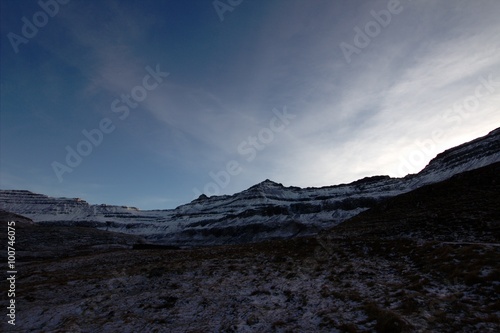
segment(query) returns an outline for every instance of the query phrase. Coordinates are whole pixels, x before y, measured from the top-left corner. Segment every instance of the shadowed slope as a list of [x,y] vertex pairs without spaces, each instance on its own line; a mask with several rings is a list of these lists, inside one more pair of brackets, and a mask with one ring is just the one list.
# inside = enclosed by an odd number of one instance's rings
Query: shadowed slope
[[331,230],[332,234],[384,238],[405,238],[446,241],[479,242],[496,243],[500,241],[500,162],[475,170],[459,174],[445,181],[423,187],[387,200],[373,208],[359,214]]

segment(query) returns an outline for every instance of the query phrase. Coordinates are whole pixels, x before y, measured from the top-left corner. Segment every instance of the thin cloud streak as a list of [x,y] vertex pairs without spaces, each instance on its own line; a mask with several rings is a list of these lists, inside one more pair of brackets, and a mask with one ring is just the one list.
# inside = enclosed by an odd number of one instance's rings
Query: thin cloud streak
[[[221,193],[234,193],[267,178],[289,185],[304,186],[325,186],[378,174],[398,175],[398,165],[417,147],[416,142],[430,139],[434,130],[443,130],[445,140],[436,143],[435,153],[488,132],[499,124],[498,104],[500,88],[481,98],[477,110],[457,119],[453,106],[473,94],[482,77],[500,81],[499,41],[496,35],[500,25],[495,15],[500,6],[498,2],[486,0],[477,2],[400,1],[404,9],[348,64],[339,46],[341,42],[353,43],[354,27],[362,27],[373,18],[369,11],[387,8],[387,1],[343,2],[314,0],[288,2],[246,3],[221,23],[209,3],[140,3],[127,1],[71,2],[53,22],[54,30],[47,29],[28,45],[47,65],[38,71],[43,91],[29,80],[30,71],[19,71],[2,80],[2,95],[10,101],[1,105],[21,105],[15,95],[17,83],[7,90],[8,82],[27,82],[26,95],[32,97],[34,91],[44,103],[22,101],[23,108],[10,118],[8,128],[23,128],[24,133],[33,128],[23,124],[23,119],[41,119],[46,129],[46,138],[23,138],[23,147],[30,147],[29,141],[47,142],[46,159],[65,159],[65,145],[75,146],[82,137],[81,130],[94,128],[104,116],[112,119],[117,128],[60,186],[50,170],[50,161],[36,162],[33,158],[16,156],[14,144],[8,145],[10,163],[1,171],[12,175],[10,186],[15,186],[15,179],[28,179],[22,186],[31,182],[46,189],[53,187],[52,193],[68,193],[89,181],[100,181],[108,197],[150,209],[155,204],[175,206],[191,199],[193,187],[201,188],[211,180],[209,173],[223,169],[229,160],[240,161],[243,169]],[[147,66],[157,66],[171,75],[122,121],[111,110],[111,102],[141,83]],[[268,126],[274,108],[285,107],[297,117],[249,163],[238,151],[238,145]],[[27,167],[14,170],[14,164],[32,164],[40,174],[36,176]],[[85,193],[89,198],[106,197],[90,187]],[[427,154],[414,171],[424,166],[433,156]],[[34,64],[26,51],[18,59]],[[151,206],[137,197],[151,195]],[[191,16],[204,24],[185,24]],[[152,198],[165,198],[163,203]],[[133,195],[123,189],[128,186]]]

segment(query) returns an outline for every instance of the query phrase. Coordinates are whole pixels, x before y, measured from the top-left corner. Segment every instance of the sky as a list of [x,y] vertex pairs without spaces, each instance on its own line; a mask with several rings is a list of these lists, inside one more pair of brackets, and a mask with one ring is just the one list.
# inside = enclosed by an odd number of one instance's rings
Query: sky
[[402,176],[420,171],[437,153],[488,133],[500,125],[500,0],[381,0],[193,0],[189,1],[173,0],[1,0],[0,39],[0,189],[22,189],[57,197],[79,197],[93,204],[101,203],[132,206],[142,209],[170,209],[189,202],[203,193],[210,195],[234,194],[268,178],[286,186],[315,187],[351,182],[363,177],[378,175]]

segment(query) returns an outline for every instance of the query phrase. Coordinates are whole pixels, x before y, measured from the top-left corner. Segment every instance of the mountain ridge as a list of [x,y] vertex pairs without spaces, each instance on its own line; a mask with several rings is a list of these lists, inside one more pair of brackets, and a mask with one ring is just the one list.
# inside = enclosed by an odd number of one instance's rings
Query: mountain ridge
[[500,281],[500,213],[499,209],[500,161],[391,198],[341,224],[312,237],[301,237],[252,243],[188,249],[137,243],[130,248],[131,236],[84,228],[30,226],[19,230],[19,241],[16,246],[19,256],[17,265],[22,273],[16,303],[23,305],[18,318],[25,331],[105,332],[140,331],[204,331],[214,323],[229,322],[223,329],[217,325],[216,331],[384,332],[499,332],[500,320],[496,314],[499,309]]
[[82,199],[53,198],[23,190],[0,190],[0,209],[29,217],[38,224],[70,226],[86,226],[106,230],[142,236],[152,242],[169,245],[216,245],[233,243],[254,242],[269,239],[312,235],[336,225],[374,206],[384,200],[420,187],[447,179],[455,174],[474,169],[500,161],[500,128],[486,135],[440,153],[420,172],[400,178],[392,178],[388,176],[375,176],[367,177],[345,184],[303,188],[291,186],[286,187],[279,183],[267,179],[236,194],[206,197],[202,195],[189,203],[167,210],[140,210],[134,207],[103,205],[91,205]]

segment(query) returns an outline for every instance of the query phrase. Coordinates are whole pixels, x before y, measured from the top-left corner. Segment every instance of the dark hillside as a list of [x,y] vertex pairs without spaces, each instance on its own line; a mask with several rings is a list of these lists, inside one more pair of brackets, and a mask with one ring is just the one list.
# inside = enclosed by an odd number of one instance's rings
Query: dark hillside
[[475,170],[459,174],[445,181],[423,187],[387,200],[332,229],[333,234],[383,238],[405,238],[459,242],[481,242],[498,243],[500,239],[500,162]]

